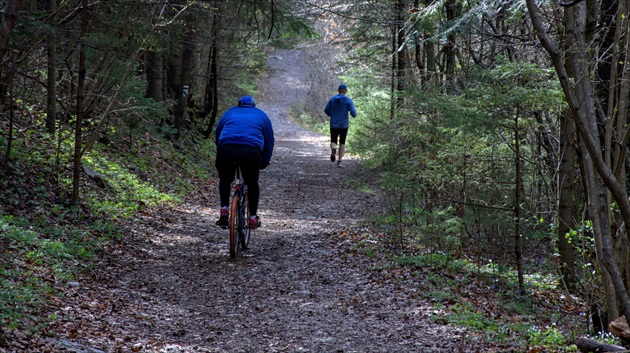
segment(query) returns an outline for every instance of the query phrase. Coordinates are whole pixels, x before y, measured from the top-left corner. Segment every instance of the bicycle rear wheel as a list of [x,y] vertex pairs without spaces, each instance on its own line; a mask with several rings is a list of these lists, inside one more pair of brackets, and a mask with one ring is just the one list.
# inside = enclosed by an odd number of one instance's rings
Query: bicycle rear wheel
[[242,208],[243,212],[242,211],[243,217],[242,227],[238,227],[241,232],[240,236],[239,236],[242,249],[244,250],[248,249],[248,245],[250,237],[249,219],[250,215],[248,201],[248,194],[246,188],[244,195],[242,204]]
[[240,219],[239,213],[239,207],[240,197],[238,192],[239,191],[235,192],[231,202],[231,205],[229,221],[229,231],[230,235],[229,240],[229,248],[231,257],[236,257],[238,252],[239,244],[239,240],[240,226],[242,223]]

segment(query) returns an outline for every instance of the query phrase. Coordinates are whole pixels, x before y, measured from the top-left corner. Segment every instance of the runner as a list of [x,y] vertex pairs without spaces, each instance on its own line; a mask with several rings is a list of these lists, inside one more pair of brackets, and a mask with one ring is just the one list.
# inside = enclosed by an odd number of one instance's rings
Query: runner
[[[345,141],[347,136],[349,124],[349,118],[348,113],[352,114],[352,118],[356,117],[356,110],[352,99],[346,96],[348,90],[347,85],[342,83],[338,88],[338,94],[330,98],[324,110],[325,113],[330,117],[331,153],[330,159],[332,163],[337,159],[337,167],[343,167],[342,159],[345,151]],[[338,156],[336,158],[337,146],[339,147]],[[336,143],[339,142],[339,146]]]

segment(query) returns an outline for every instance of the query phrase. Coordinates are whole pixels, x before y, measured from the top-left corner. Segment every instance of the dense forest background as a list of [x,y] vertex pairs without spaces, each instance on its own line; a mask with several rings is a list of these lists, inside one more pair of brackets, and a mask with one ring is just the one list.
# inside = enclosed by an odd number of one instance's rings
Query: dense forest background
[[[320,106],[340,81],[347,83],[360,114],[351,125],[348,149],[379,174],[389,213],[374,218],[380,233],[379,241],[402,265],[428,264],[443,269],[466,265],[523,299],[534,292],[554,289],[566,295],[568,306],[584,308],[580,332],[545,331],[552,340],[606,331],[610,322],[630,313],[628,236],[630,228],[630,201],[627,190],[630,51],[629,2],[606,0],[543,1],[449,0],[326,1],[310,0],[175,1],[1,0],[0,53],[0,318],[5,328],[23,328],[47,318],[23,316],[44,304],[58,289],[50,283],[69,282],[103,247],[120,237],[116,224],[147,208],[177,203],[194,184],[190,180],[210,178],[214,149],[211,133],[221,113],[243,94],[255,95],[270,47],[301,48],[309,54],[313,69],[309,99],[295,109],[294,120],[326,133],[326,121]],[[145,146],[157,146],[158,159],[137,153]],[[181,166],[189,175],[170,174],[172,163]]]

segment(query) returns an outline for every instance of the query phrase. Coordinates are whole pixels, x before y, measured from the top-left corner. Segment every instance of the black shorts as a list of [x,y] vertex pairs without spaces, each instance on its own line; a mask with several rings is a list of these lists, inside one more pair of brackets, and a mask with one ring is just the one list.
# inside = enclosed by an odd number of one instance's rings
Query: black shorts
[[240,165],[241,172],[244,178],[257,182],[261,163],[262,154],[259,148],[243,145],[222,145],[217,148],[217,153],[215,165],[221,179],[233,180],[235,175],[236,167]]
[[337,144],[337,140],[339,139],[339,144],[341,145],[345,144],[348,131],[348,128],[332,128],[330,129],[331,139],[331,143]]

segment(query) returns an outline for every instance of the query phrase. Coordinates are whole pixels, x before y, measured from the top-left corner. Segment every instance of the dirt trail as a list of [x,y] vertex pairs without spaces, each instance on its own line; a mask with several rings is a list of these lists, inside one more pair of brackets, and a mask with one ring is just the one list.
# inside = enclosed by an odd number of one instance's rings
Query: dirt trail
[[255,97],[259,105],[272,119],[277,138],[272,165],[261,173],[261,196],[260,211],[263,227],[252,234],[251,248],[234,261],[228,254],[228,232],[213,225],[217,215],[216,181],[210,182],[205,199],[168,213],[153,211],[129,231],[125,243],[110,252],[94,283],[80,283],[68,299],[76,302],[62,311],[69,319],[59,321],[56,330],[62,338],[110,352],[473,352],[477,344],[456,328],[436,325],[431,318],[431,305],[416,298],[414,287],[383,280],[379,271],[370,270],[365,258],[347,251],[338,243],[341,238],[329,235],[343,227],[356,225],[377,208],[378,202],[374,195],[354,192],[345,183],[360,167],[357,160],[347,159],[347,168],[338,168],[329,161],[327,138],[300,128],[288,121],[287,109],[304,99],[308,93],[305,68],[307,58],[302,51],[280,50],[269,58],[270,77],[261,94]]

